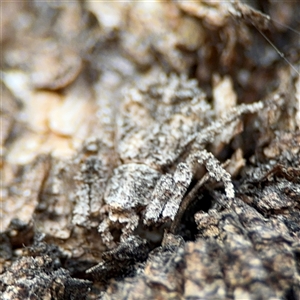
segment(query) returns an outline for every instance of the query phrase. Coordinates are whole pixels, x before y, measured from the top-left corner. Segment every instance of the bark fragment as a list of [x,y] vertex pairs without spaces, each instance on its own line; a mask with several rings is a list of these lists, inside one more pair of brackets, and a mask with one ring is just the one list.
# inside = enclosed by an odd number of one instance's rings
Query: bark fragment
[[[196,299],[300,299],[300,221],[299,40],[288,28],[276,22],[276,18],[297,31],[297,2],[288,2],[283,6],[272,1],[262,4],[252,0],[253,8],[239,1],[227,2],[184,1],[178,2],[124,2],[109,3],[89,1],[58,2],[32,1],[16,5],[10,2],[0,3],[3,14],[1,45],[3,56],[1,63],[2,98],[1,115],[1,173],[0,296],[4,299]],[[277,50],[264,40],[262,33],[281,49]],[[280,52],[285,52],[290,65],[283,60]]]

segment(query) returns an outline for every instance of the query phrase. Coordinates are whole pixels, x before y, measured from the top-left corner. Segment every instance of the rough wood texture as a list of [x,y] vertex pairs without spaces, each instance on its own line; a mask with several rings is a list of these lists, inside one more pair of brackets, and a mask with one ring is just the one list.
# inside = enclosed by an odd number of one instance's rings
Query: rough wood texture
[[[1,38],[2,59],[1,64],[1,170],[0,299],[238,299],[275,299],[300,300],[300,133],[299,24],[296,2],[251,2],[252,8],[241,2],[170,1],[166,2],[25,1],[2,3]],[[278,52],[263,38],[262,34],[279,47]],[[288,25],[294,32],[276,21]]]

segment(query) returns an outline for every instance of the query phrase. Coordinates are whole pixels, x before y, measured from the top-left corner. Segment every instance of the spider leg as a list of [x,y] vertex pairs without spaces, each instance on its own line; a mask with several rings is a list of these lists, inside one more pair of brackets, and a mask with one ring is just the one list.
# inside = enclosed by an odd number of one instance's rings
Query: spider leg
[[193,169],[187,163],[179,163],[173,175],[169,174],[163,175],[157,183],[152,195],[152,199],[146,210],[145,215],[144,223],[148,225],[152,223],[155,223],[162,217],[163,220],[174,219],[178,210],[180,203],[190,184],[193,176]]
[[145,213],[144,223],[148,225],[152,223],[156,223],[160,218],[165,205],[173,196],[175,188],[176,188],[175,182],[173,176],[170,174],[165,174],[167,175],[162,175],[156,184],[155,188],[152,194],[150,203],[147,207]]
[[172,193],[172,196],[166,204],[162,212],[162,216],[164,220],[168,220],[169,219],[174,220],[175,217],[179,208],[181,202],[192,180],[194,171],[194,167],[187,162],[187,163],[179,163],[174,173],[173,178],[175,184],[174,189]]
[[221,181],[224,183],[225,191],[226,195],[228,199],[233,199],[235,195],[234,188],[234,187],[231,180],[231,176],[221,165],[219,161],[220,160],[217,160],[213,154],[204,149],[196,152],[188,157],[189,164],[192,164],[196,162],[199,164],[203,164],[211,177],[217,181]]

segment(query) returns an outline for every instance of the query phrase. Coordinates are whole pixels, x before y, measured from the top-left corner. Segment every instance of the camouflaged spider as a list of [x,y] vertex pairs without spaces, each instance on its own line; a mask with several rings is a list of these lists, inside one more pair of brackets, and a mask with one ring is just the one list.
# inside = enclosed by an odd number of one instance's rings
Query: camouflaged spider
[[120,122],[118,126],[118,153],[123,164],[114,170],[114,174],[108,183],[104,197],[105,205],[101,211],[108,215],[100,225],[98,229],[104,241],[108,244],[114,241],[110,230],[117,229],[121,230],[121,241],[129,237],[141,221],[146,226],[158,224],[174,219],[193,178],[197,177],[197,172],[203,164],[211,178],[224,183],[226,196],[231,199],[234,197],[234,188],[231,180],[231,176],[221,165],[214,155],[206,150],[206,146],[218,140],[218,143],[228,143],[236,133],[236,128],[239,123],[241,115],[255,112],[262,108],[261,102],[249,105],[242,105],[232,108],[225,114],[217,117],[213,108],[206,100],[205,94],[198,88],[196,80],[189,80],[183,76],[179,77],[173,74],[169,77],[162,75],[157,82],[149,84],[139,89],[130,90],[125,99],[120,111]]

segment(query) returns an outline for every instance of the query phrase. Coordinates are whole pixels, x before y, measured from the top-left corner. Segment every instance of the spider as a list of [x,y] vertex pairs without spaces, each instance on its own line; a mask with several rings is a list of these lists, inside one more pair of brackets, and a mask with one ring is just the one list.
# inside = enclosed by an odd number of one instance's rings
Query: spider
[[197,86],[197,82],[184,76],[170,75],[172,76],[161,75],[156,82],[149,83],[137,89],[132,89],[127,93],[120,111],[120,121],[118,125],[118,153],[123,164],[116,168],[108,183],[104,197],[105,204],[101,212],[108,215],[99,226],[98,230],[106,244],[113,244],[114,239],[111,232],[115,229],[121,230],[121,242],[131,236],[141,222],[146,226],[156,225],[169,221],[174,221],[182,201],[193,179],[197,179],[200,167],[204,166],[212,179],[223,182],[227,199],[234,199],[234,188],[229,174],[214,155],[206,149],[206,145],[217,143],[218,145],[228,143],[237,132],[240,122],[240,118],[243,114],[256,112],[264,106],[261,102],[248,105],[243,104],[229,109],[227,113],[217,116],[213,108],[206,100],[206,96]]

